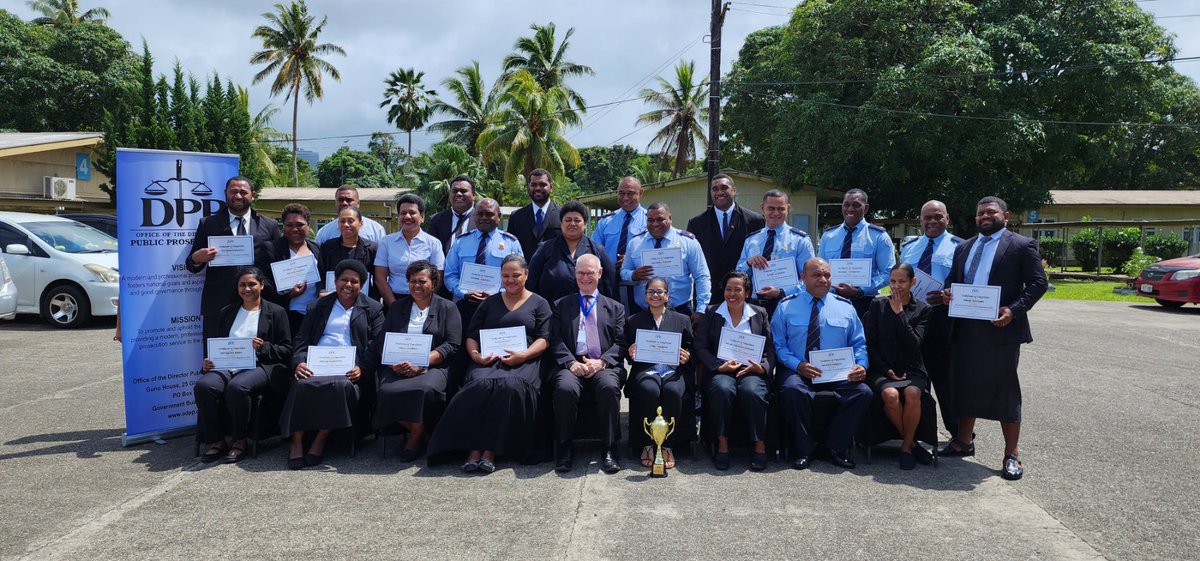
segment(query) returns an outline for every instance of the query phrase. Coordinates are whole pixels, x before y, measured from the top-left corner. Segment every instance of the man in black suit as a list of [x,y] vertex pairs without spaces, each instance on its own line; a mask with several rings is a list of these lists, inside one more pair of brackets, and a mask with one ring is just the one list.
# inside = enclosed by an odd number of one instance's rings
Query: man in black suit
[[[507,231],[517,237],[521,246],[523,255],[531,257],[541,242],[558,236],[560,232],[559,206],[550,200],[553,188],[552,177],[547,170],[539,168],[530,172],[527,185],[527,190],[531,203],[514,211],[509,220]],[[536,275],[536,270],[529,273]]]
[[748,235],[765,227],[764,216],[735,203],[734,198],[737,192],[733,179],[725,174],[719,174],[714,177],[709,190],[714,205],[688,221],[686,230],[694,235],[701,245],[710,274],[712,294],[718,294],[721,282],[725,275],[736,268]]
[[255,195],[250,180],[241,176],[234,176],[227,181],[225,191],[226,207],[212,215],[201,219],[196,231],[189,254],[185,260],[185,267],[194,274],[208,269],[201,297],[201,312],[204,318],[205,332],[209,329],[209,323],[217,320],[221,309],[225,306],[240,301],[236,288],[238,266],[207,266],[217,256],[217,250],[209,246],[209,236],[253,235],[256,252],[262,243],[280,238],[280,230],[276,221],[252,211],[251,205]]
[[594,395],[598,414],[602,424],[603,453],[600,466],[607,474],[621,471],[616,452],[616,443],[619,437],[620,390],[625,377],[621,353],[624,341],[625,310],[620,303],[598,293],[598,283],[602,272],[599,257],[586,253],[576,262],[576,276],[579,292],[563,297],[555,303],[552,328],[553,359],[559,370],[553,375],[553,402],[557,448],[556,472],[569,472],[573,466],[572,442],[581,398],[585,392]]
[[951,456],[974,456],[973,432],[976,418],[999,420],[1005,441],[1005,453],[1001,476],[1010,480],[1020,479],[1024,472],[1018,453],[1021,413],[1021,395],[1017,371],[1021,344],[1033,342],[1027,313],[1047,290],[1047,281],[1036,241],[1007,230],[1008,204],[996,197],[984,197],[977,205],[976,222],[979,234],[956,247],[951,270],[946,279],[944,299],[953,306],[952,283],[1001,287],[998,317],[992,321],[954,318],[951,327],[951,373],[953,380],[955,405],[959,419],[957,434],[940,454]]
[[450,248],[456,238],[470,231],[475,228],[474,209],[476,194],[476,186],[474,180],[466,175],[458,175],[449,182],[451,208],[432,215],[427,224],[427,232],[442,242],[444,253],[448,254]]

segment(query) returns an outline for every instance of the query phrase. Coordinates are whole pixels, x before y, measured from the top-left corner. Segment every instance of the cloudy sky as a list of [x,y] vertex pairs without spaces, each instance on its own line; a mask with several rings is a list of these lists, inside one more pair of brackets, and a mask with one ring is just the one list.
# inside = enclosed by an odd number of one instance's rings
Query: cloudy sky
[[[561,33],[574,26],[568,58],[596,69],[596,76],[575,79],[570,83],[593,105],[631,98],[658,76],[668,76],[677,60],[695,60],[698,74],[708,74],[709,0],[459,0],[425,1],[309,0],[310,12],[330,16],[321,40],[342,46],[349,56],[328,58],[342,73],[341,83],[326,79],[324,99],[310,106],[301,101],[299,121],[300,147],[315,150],[324,157],[344,145],[364,150],[371,131],[395,131],[386,122],[386,110],[379,108],[386,76],[397,68],[412,67],[425,72],[425,82],[435,88],[458,67],[477,59],[489,84],[499,73],[501,60],[518,36],[529,34],[529,23],[555,22]],[[136,45],[143,37],[149,44],[159,72],[167,72],[176,58],[192,73],[209,76],[214,70],[242,85],[248,85],[257,69],[247,59],[262,46],[249,36],[273,2],[254,0],[79,0],[84,9],[102,4],[113,14],[108,23]],[[654,129],[635,126],[635,118],[647,108],[637,100],[589,111],[583,128],[570,132],[575,146],[608,145],[618,141],[644,149]],[[728,70],[747,34],[760,28],[786,23],[790,0],[734,0],[724,28],[724,70]],[[1200,17],[1168,17],[1200,14],[1200,0],[1142,0],[1139,4],[1159,17],[1159,23],[1175,34],[1180,56],[1200,56]],[[251,88],[254,111],[271,102],[283,106],[282,98],[271,99],[267,81]],[[34,17],[24,0],[0,0],[0,7],[27,19]],[[440,135],[417,130],[413,138],[415,152],[439,140]],[[1178,64],[1178,70],[1200,81],[1200,61]],[[276,129],[290,129],[291,102],[275,119]]]

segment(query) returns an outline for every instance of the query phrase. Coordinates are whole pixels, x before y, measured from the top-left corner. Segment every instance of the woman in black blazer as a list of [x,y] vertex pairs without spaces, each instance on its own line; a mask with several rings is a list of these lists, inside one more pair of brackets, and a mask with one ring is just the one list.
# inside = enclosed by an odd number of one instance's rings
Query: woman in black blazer
[[312,241],[308,239],[310,218],[309,209],[302,204],[293,203],[285,206],[281,214],[281,224],[283,228],[283,237],[270,241],[262,242],[255,253],[257,257],[256,266],[268,276],[267,288],[264,293],[265,298],[285,308],[288,314],[289,324],[293,334],[297,333],[310,303],[316,300],[323,281],[298,283],[289,287],[280,287],[273,277],[271,263],[299,257],[311,256],[315,263],[319,262],[319,247]]
[[577,201],[570,201],[560,208],[561,233],[543,242],[529,258],[530,277],[526,287],[552,303],[565,296],[579,292],[575,275],[575,264],[578,258],[586,253],[599,257],[602,271],[598,289],[602,295],[619,300],[616,291],[618,270],[609,257],[603,246],[593,241],[585,235],[589,213],[587,207]]
[[[366,365],[369,347],[382,330],[384,318],[381,304],[361,292],[367,275],[366,268],[358,261],[346,259],[335,267],[336,291],[317,300],[311,304],[295,339],[295,350],[291,361],[296,381],[291,385],[280,420],[283,433],[292,435],[287,466],[292,470],[321,463],[326,442],[333,429],[352,427],[359,412],[360,396],[367,407],[374,392],[373,373],[362,368]],[[355,346],[355,366],[344,374],[315,377],[307,362],[310,346]],[[307,454],[303,450],[303,439],[305,431],[317,431]]]
[[885,414],[902,436],[901,452],[899,462],[902,469],[914,469],[916,461],[927,465],[932,462],[932,455],[914,440],[920,419],[922,394],[930,389],[929,377],[924,366],[921,350],[925,330],[928,324],[932,308],[911,293],[916,273],[910,264],[902,263],[892,268],[890,275],[891,294],[873,299],[863,320],[869,358],[868,383],[882,400]]
[[[632,444],[640,443],[643,447],[640,461],[644,467],[651,467],[654,459],[654,449],[640,427],[645,418],[654,419],[657,415],[657,407],[662,406],[664,418],[680,420],[683,414],[692,415],[691,407],[684,408],[683,397],[694,385],[694,372],[690,359],[693,335],[690,318],[669,308],[668,282],[664,278],[654,277],[647,282],[645,295],[649,308],[630,317],[626,322],[626,341],[629,345],[626,354],[631,366],[629,380],[624,389],[630,400],[630,438]],[[636,336],[638,329],[682,333],[678,366],[637,362]],[[671,446],[682,434],[677,431],[663,443],[663,458],[667,469],[674,468],[675,460]]]
[[[197,411],[197,440],[210,444],[200,459],[208,464],[224,456],[224,463],[239,462],[245,454],[252,396],[286,375],[287,365],[291,355],[291,336],[285,309],[261,298],[265,280],[261,271],[253,267],[244,267],[239,272],[237,287],[241,302],[223,307],[217,321],[207,323],[210,330],[204,337],[206,356],[208,340],[212,338],[251,338],[256,354],[256,368],[244,370],[217,370],[209,357],[204,358],[201,376],[193,388]],[[232,442],[226,454],[225,436],[230,436]]]
[[[364,264],[369,272],[373,270],[377,251],[377,244],[359,235],[363,224],[361,212],[358,208],[348,206],[339,211],[337,222],[340,235],[325,241],[319,246],[318,269],[321,280],[319,292],[323,295],[329,292],[326,282],[327,275],[332,273],[338,263],[345,259],[354,259]],[[379,300],[378,289],[373,282],[368,282],[367,294],[373,299]]]
[[[406,269],[409,294],[399,296],[390,308],[383,328],[371,348],[369,369],[377,369],[379,384],[376,409],[373,422],[377,430],[399,423],[408,432],[407,444],[399,459],[410,463],[420,457],[426,429],[445,404],[449,365],[462,348],[463,335],[460,315],[455,304],[435,294],[438,268],[426,259],[412,262]],[[384,364],[382,358],[383,347],[388,333],[421,333],[433,336],[427,366],[418,366],[409,361]]]
[[[766,467],[767,458],[765,444],[768,403],[767,396],[772,383],[775,358],[769,318],[765,309],[745,301],[752,289],[749,276],[741,271],[730,271],[722,280],[723,300],[720,304],[710,305],[700,320],[696,336],[696,354],[704,369],[704,384],[708,420],[717,444],[717,450],[713,457],[714,465],[719,471],[730,468],[728,433],[728,421],[734,415],[735,399],[746,418],[754,448],[750,464],[751,471],[763,471]],[[717,357],[723,329],[726,327],[765,338],[761,360],[742,363]]]

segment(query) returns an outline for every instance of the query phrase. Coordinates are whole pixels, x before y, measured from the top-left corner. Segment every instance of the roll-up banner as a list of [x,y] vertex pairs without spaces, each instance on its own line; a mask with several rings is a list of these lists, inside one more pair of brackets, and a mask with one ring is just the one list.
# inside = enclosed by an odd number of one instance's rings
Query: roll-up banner
[[224,209],[224,183],[239,172],[238,155],[213,154],[117,148],[116,172],[120,286],[120,302],[126,430],[121,439],[124,446],[158,440],[194,431],[196,414],[192,387],[199,378],[203,357],[200,303],[205,273],[193,274],[185,268],[185,259],[200,219]]

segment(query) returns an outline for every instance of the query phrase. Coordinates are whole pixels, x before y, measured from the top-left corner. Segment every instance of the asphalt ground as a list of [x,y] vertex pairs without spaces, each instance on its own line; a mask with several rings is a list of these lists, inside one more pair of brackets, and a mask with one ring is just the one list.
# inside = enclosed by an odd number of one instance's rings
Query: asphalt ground
[[874,462],[845,472],[823,462],[801,473],[775,461],[765,473],[749,472],[742,457],[729,472],[714,471],[706,455],[682,461],[667,479],[651,480],[628,458],[625,471],[609,476],[598,471],[597,448],[579,449],[576,472],[560,477],[550,465],[502,466],[491,476],[466,476],[454,464],[430,467],[381,458],[380,443],[368,439],[352,459],[344,448],[331,447],[321,468],[292,473],[285,468],[286,447],[273,440],[257,457],[235,465],[204,466],[194,458],[192,437],[122,448],[123,415],[120,357],[110,321],[77,331],[57,331],[28,318],[0,324],[0,559],[310,559],[333,558],[460,559],[812,559],[1192,559],[1200,557],[1200,479],[1195,474],[1200,445],[1200,386],[1195,380],[1200,352],[1200,306],[1170,312],[1151,304],[1042,301],[1032,314],[1036,342],[1023,349],[1022,374],[1025,419],[1021,453],[1028,475],[1018,483],[998,478],[1003,444],[996,423],[981,422],[975,459],[943,459],[939,467],[899,471],[893,445],[877,451]]

